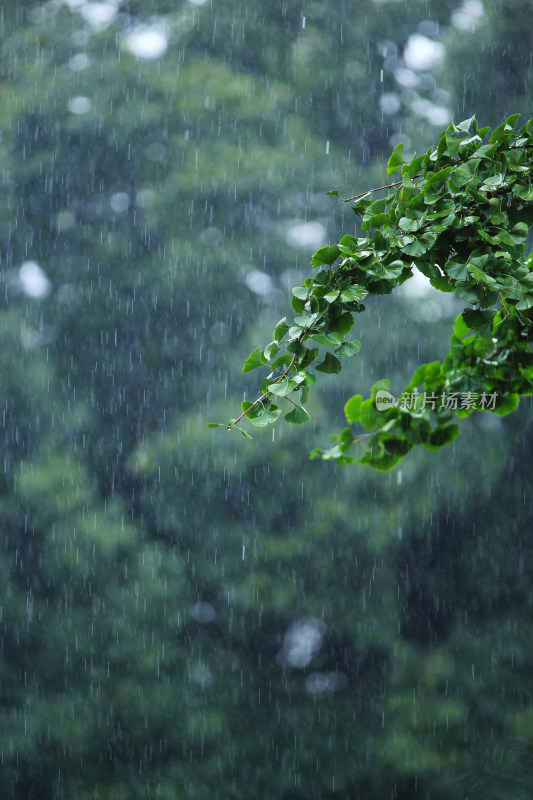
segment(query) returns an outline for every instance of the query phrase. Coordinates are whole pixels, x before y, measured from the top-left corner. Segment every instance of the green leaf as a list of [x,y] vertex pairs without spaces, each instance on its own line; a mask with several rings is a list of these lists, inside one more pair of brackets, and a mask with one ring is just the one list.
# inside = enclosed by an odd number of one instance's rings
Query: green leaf
[[459,131],[462,131],[468,133],[475,119],[475,115],[459,123],[455,126]]
[[350,398],[345,405],[344,410],[346,418],[349,424],[353,424],[359,420],[360,410],[362,402],[363,402],[362,395],[358,394]]
[[409,218],[404,216],[399,219],[398,224],[401,229],[405,232],[409,233],[418,230],[425,221],[421,215],[418,219]]
[[354,322],[352,314],[349,312],[345,312],[339,317],[338,317],[331,322],[329,332],[330,334],[342,336],[344,338],[350,331],[353,326]]
[[359,421],[365,430],[370,430],[376,427],[378,423],[378,413],[376,408],[374,399],[371,398],[361,403],[359,411]]
[[337,441],[341,444],[342,449],[346,449],[351,446],[355,438],[353,433],[350,427],[345,427],[337,437]]
[[304,372],[299,373],[297,377],[302,376],[303,378],[303,387],[307,387],[314,384],[316,381],[316,377],[314,374],[307,371],[302,371]]
[[505,123],[507,127],[513,128],[517,121],[520,117],[520,113],[516,113],[506,118]]
[[320,266],[325,264],[330,265],[336,260],[340,253],[339,249],[336,245],[332,246],[326,245],[318,250],[313,256],[311,260],[311,266]]
[[502,173],[498,173],[494,175],[485,179],[481,188],[481,190],[499,188],[505,184],[505,175]]
[[285,316],[276,326],[274,330],[274,340],[279,343],[284,337],[288,331],[290,327],[286,320]]
[[502,124],[496,127],[492,133],[489,142],[491,144],[498,143],[504,139],[505,135],[506,123],[502,123]]
[[[371,202],[366,209],[364,216],[365,220],[384,212],[388,203],[388,197],[383,197]],[[357,245],[357,241],[350,237],[344,236],[339,243],[348,245],[351,242]]]
[[490,145],[482,145],[474,152],[473,157],[476,158],[485,158],[489,159],[493,157],[492,156],[496,148],[496,145]]
[[529,202],[533,201],[533,185],[524,186],[515,184],[512,189],[512,191],[515,195],[524,200]]
[[406,177],[413,179],[417,177],[422,167],[428,156],[428,153],[420,156],[413,158],[411,162],[406,164],[402,168],[402,178]]
[[304,348],[303,354],[299,357],[299,368],[304,369],[317,359],[319,350],[316,348]]
[[415,389],[420,386],[424,383],[426,374],[427,366],[426,364],[421,364],[415,371],[409,384],[405,388],[405,392],[411,392]]
[[463,142],[456,137],[446,132],[445,137],[445,141],[446,145],[445,154],[450,156],[451,158],[455,158],[457,155],[460,147]]
[[281,414],[281,410],[277,406],[272,406],[268,409],[263,410],[261,414],[256,417],[250,419],[252,424],[258,427],[264,427],[275,422]]
[[277,382],[268,385],[268,391],[275,395],[280,396],[285,396],[291,392],[295,390],[298,384],[294,379],[290,378],[284,378]]
[[513,237],[516,237],[520,242],[526,239],[529,233],[529,227],[526,223],[522,222],[517,222],[511,230]]
[[240,429],[241,433],[245,438],[249,439],[253,439],[253,438],[246,430],[242,429]]
[[305,350],[304,346],[300,340],[300,336],[302,332],[302,329],[298,327],[293,327],[289,333],[294,330],[294,335],[292,335],[289,342],[285,346],[286,350],[291,353],[298,357]]
[[445,270],[449,277],[455,280],[468,280],[469,276],[468,271],[466,267],[466,263],[457,261],[450,260],[445,266]]
[[526,310],[533,307],[533,294],[526,294],[516,305],[516,310]]
[[329,285],[330,281],[331,275],[332,274],[330,270],[321,270],[314,276],[313,281],[313,285],[320,286]]
[[402,436],[382,435],[380,439],[386,451],[393,454],[403,456],[411,450],[413,445]]
[[311,338],[318,344],[328,347],[335,347],[341,344],[344,338],[342,334],[329,333],[327,334],[314,334]]
[[371,389],[371,399],[375,401],[378,391],[383,391],[390,392],[391,383],[389,379],[381,379],[374,383]]
[[450,174],[454,170],[454,166],[448,165],[442,169],[432,174],[428,179],[424,187],[424,192],[427,196],[429,190],[434,191],[438,188],[441,188]]
[[459,436],[460,429],[457,424],[450,425],[436,428],[430,435],[428,440],[421,443],[428,449],[435,451],[455,440]]
[[295,406],[292,410],[285,415],[284,419],[288,422],[296,424],[302,424],[310,420],[310,416],[308,413],[303,407],[299,406]]
[[355,285],[343,290],[340,297],[341,301],[346,303],[351,302],[358,302],[364,299],[367,295],[368,291],[362,287]]
[[339,348],[335,350],[337,356],[343,356],[348,357],[352,356],[356,354],[360,351],[361,347],[361,342],[356,340],[352,340],[343,343]]
[[376,456],[372,455],[370,451],[368,451],[362,458],[358,459],[358,463],[362,464],[366,464],[379,471],[383,472],[393,468],[401,459],[402,455],[384,452]]
[[[295,296],[293,296],[291,301],[291,305],[294,311],[298,313],[302,313],[304,311],[305,305],[305,301]],[[291,330],[290,328],[289,331]]]
[[430,278],[430,284],[435,288],[440,291],[450,293],[455,291],[455,288],[447,276],[442,276],[441,275],[434,277]]
[[462,314],[463,320],[470,329],[478,331],[483,336],[490,337],[492,330],[492,325],[496,312],[492,310],[469,309],[465,309]]
[[479,303],[481,293],[477,286],[475,287],[465,282],[458,282],[456,285],[456,294],[462,299],[473,304]]
[[288,367],[292,360],[291,354],[284,353],[283,355],[279,356],[272,362],[271,367],[273,370],[279,367]]
[[221,423],[208,423],[207,422],[206,427],[208,428],[227,427]]
[[[425,233],[418,237],[412,241],[407,243],[402,247],[402,251],[408,255],[417,256],[425,254],[434,244],[437,238],[437,234]],[[406,239],[412,237],[405,237]]]
[[520,396],[516,393],[510,393],[501,398],[498,397],[494,411],[499,416],[504,416],[514,411],[519,406]]
[[459,314],[454,321],[454,325],[453,330],[454,334],[458,339],[462,339],[470,330],[464,319],[462,314]]
[[405,163],[405,159],[403,157],[403,153],[404,143],[400,143],[396,145],[389,159],[387,166],[387,174],[390,175],[394,173],[397,169]]
[[312,326],[315,322],[317,318],[318,314],[307,314],[300,316],[296,316],[293,321],[295,325],[299,326],[301,328],[308,328]]
[[279,344],[275,340],[266,347],[263,354],[266,360],[268,361],[279,352],[280,348]]
[[259,347],[256,347],[249,356],[246,360],[243,366],[243,373],[245,373],[265,364],[266,364],[266,360]]
[[305,286],[297,286],[292,288],[292,294],[296,297],[302,300],[307,300],[309,293],[309,288]]
[[325,357],[324,361],[317,365],[315,369],[318,371],[328,374],[334,374],[338,373],[342,370],[342,366],[339,360],[334,356],[328,352]]
[[506,160],[508,169],[514,172],[528,172],[529,170],[527,164],[527,155],[525,150],[521,149],[517,150],[513,150],[505,151],[503,154]]
[[475,279],[484,283],[491,284],[496,283],[495,278],[485,272],[473,263],[468,261],[466,265],[468,271]]
[[392,214],[383,212],[366,218],[363,222],[362,227],[363,230],[367,230],[371,228],[378,228],[383,226],[387,223],[392,222]]

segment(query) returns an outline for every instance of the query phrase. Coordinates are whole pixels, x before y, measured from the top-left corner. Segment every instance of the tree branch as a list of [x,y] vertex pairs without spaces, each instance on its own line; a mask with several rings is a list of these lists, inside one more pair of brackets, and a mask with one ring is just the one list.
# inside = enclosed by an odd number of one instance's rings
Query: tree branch
[[365,195],[383,189],[391,188],[395,186],[400,185],[404,180],[400,180],[390,184],[370,189],[355,196],[345,199],[344,202],[349,202],[364,196]]
[[510,317],[510,314],[508,309],[505,303],[501,290],[499,291],[501,302],[506,312],[508,317]]

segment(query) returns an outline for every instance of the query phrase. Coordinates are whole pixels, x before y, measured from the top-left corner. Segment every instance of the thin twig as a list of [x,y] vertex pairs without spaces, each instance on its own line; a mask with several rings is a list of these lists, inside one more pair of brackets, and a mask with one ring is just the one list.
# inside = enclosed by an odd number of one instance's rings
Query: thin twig
[[351,445],[356,444],[367,439],[372,437],[376,435],[379,431],[374,431],[373,433],[367,434],[353,440],[350,444]]
[[373,188],[359,194],[355,196],[345,199],[344,202],[349,202],[364,196],[365,195],[382,189],[391,188],[400,184],[404,181],[401,180],[390,184]]
[[[270,395],[274,393],[271,392],[267,392],[260,397],[247,408],[235,421],[232,425],[228,425],[227,428],[229,430],[233,427],[253,408],[259,403],[261,402]],[[293,365],[296,358],[296,354],[294,354],[292,358],[290,363],[284,373],[276,379],[273,383],[277,383],[287,376]]]
[[[384,189],[392,188],[399,185],[403,183],[403,179],[387,185],[386,185],[370,189],[355,196],[345,199],[344,202],[349,202],[364,196],[367,194]],[[414,179],[420,177],[420,175],[416,175]]]
[[509,318],[511,316],[507,307],[505,304],[503,296],[501,290],[499,291],[501,302]]
[[248,407],[245,412],[244,412],[236,419],[232,425],[227,425],[227,430],[236,427],[237,423],[253,408],[259,403],[263,401],[267,396],[267,394],[264,394]]

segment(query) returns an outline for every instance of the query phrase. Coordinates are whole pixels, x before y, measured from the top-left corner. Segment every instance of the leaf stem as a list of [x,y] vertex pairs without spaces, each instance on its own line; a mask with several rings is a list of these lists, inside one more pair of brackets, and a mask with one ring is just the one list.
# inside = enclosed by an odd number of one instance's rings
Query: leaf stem
[[[345,199],[344,202],[349,202],[356,199],[362,197],[367,194],[384,189],[392,188],[399,185],[403,183],[403,179],[400,180],[387,185],[372,188],[352,197]],[[415,178],[420,176],[418,174]]]
[[235,421],[232,425],[226,425],[228,431],[232,428],[235,428],[238,422],[253,408],[259,403],[263,401],[267,397],[269,393],[265,393],[249,406]]
[[499,291],[501,302],[506,312],[508,317],[510,317],[511,316],[507,307],[505,304],[503,296],[501,290]]
[[[233,425],[228,425],[227,428],[229,430],[235,427],[238,422],[253,408],[259,403],[273,393],[267,392],[260,397],[255,401],[236,419]],[[289,365],[287,367],[284,373],[277,378],[273,383],[277,383],[287,376],[293,365],[297,354],[294,354]]]
[[350,446],[358,443],[374,436],[379,433],[379,429],[373,432],[362,436],[358,438],[353,440],[350,444]]

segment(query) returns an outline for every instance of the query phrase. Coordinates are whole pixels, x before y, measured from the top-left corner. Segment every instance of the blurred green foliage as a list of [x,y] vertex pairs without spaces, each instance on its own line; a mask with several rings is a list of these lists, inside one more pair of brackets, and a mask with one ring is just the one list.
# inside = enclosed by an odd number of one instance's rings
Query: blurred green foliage
[[[428,149],[445,106],[460,120],[475,110],[481,122],[505,115],[480,103],[463,110],[463,85],[473,92],[479,84],[450,53],[472,58],[471,33],[453,21],[463,2],[378,2],[290,5],[276,0],[195,4],[170,0],[93,4],[1,2],[0,378],[2,409],[0,596],[0,797],[66,799],[279,797],[288,800],[351,798],[525,798],[531,783],[531,595],[530,422],[527,402],[503,423],[476,414],[459,440],[435,459],[430,452],[405,461],[401,473],[367,473],[303,459],[354,391],[367,392],[384,374],[401,387],[419,362],[442,358],[442,335],[460,308],[429,293],[371,299],[363,332],[358,321],[353,335],[365,342],[356,363],[310,399],[314,428],[262,432],[251,442],[209,435],[204,422],[224,417],[245,397],[246,383],[232,384],[245,356],[287,310],[291,286],[300,285],[312,251],[345,229],[344,211],[323,192],[337,185],[350,195],[376,184],[397,137],[410,138],[404,149]],[[526,83],[529,66],[488,9],[478,21],[498,77],[512,66]],[[414,33],[445,48],[441,66],[409,67],[403,55]],[[148,32],[159,57],[134,55],[131,36]],[[517,89],[509,114],[527,102]]]
[[[347,339],[367,295],[387,295],[413,277],[415,269],[438,291],[455,294],[478,308],[467,307],[456,317],[447,359],[420,365],[398,399],[390,394],[390,381],[384,378],[373,385],[370,398],[364,401],[361,394],[353,395],[344,406],[347,422],[373,432],[360,437],[349,426],[333,438],[334,446],[325,452],[315,448],[311,455],[342,464],[353,463],[352,448],[365,439],[369,446],[358,462],[384,471],[393,467],[415,446],[421,444],[434,451],[458,438],[459,426],[450,420],[468,416],[477,409],[505,416],[515,410],[521,397],[533,394],[533,355],[531,351],[533,291],[532,259],[525,251],[532,214],[533,191],[531,187],[533,144],[533,119],[517,131],[513,130],[519,116],[515,113],[494,130],[478,127],[475,117],[449,127],[441,134],[437,148],[405,164],[402,143],[395,147],[386,167],[389,175],[401,168],[403,177],[391,185],[380,187],[357,198],[352,208],[362,221],[362,230],[374,229],[374,233],[363,237],[343,236],[337,245],[324,245],[311,258],[311,266],[320,270],[292,289],[292,308],[297,314],[288,323],[286,316],[274,327],[273,340],[262,350],[257,346],[243,364],[243,373],[265,366],[268,374],[260,384],[260,395],[254,402],[242,401],[242,414],[226,423],[207,423],[208,428],[238,429],[247,438],[253,437],[237,424],[245,418],[258,428],[274,423],[281,417],[280,397],[291,404],[283,419],[297,425],[312,419],[304,406],[317,376],[310,369],[330,375],[342,372],[340,357],[354,356],[362,349],[359,340]],[[388,188],[387,196],[375,200],[374,192]],[[323,361],[318,345],[328,348]]]

